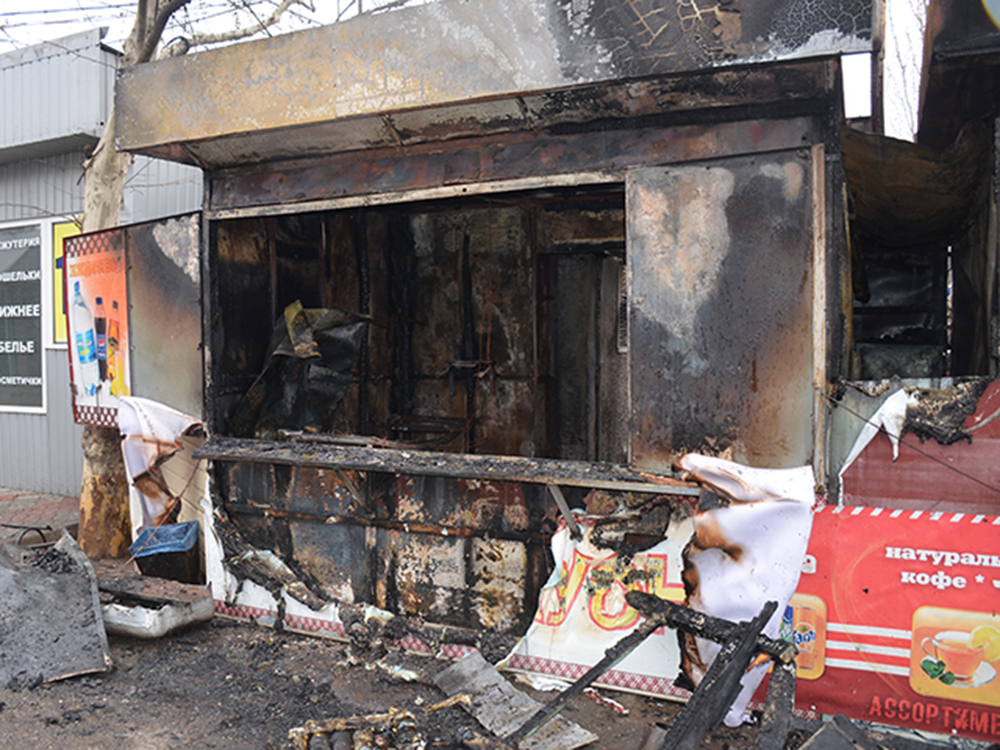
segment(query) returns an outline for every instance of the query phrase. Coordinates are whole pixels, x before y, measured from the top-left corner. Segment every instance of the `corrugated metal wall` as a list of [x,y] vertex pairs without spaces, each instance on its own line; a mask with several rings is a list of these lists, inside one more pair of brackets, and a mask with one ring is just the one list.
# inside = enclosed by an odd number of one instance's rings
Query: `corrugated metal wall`
[[81,427],[74,424],[70,394],[67,350],[63,347],[59,349],[46,349],[45,356],[47,415],[0,413],[0,444],[4,447],[0,453],[0,487],[79,496],[82,468]]
[[[0,56],[0,98],[22,105],[0,110],[0,223],[49,219],[64,221],[80,215],[83,209],[83,142],[94,143],[110,106],[116,54],[100,46],[97,30],[48,44]],[[0,412],[0,487],[78,496],[82,472],[81,428],[73,422],[66,346],[48,347],[45,353],[47,414],[41,415]],[[135,223],[200,209],[202,198],[202,177],[199,169],[138,156],[128,175],[121,223]],[[42,325],[51,327],[47,316]]]
[[5,151],[18,146],[31,147],[37,154],[44,143],[82,134],[99,137],[110,108],[118,54],[100,45],[101,32],[95,29],[48,43],[0,55],[0,99],[6,106],[0,108],[0,147]]
[[189,212],[201,209],[202,195],[202,173],[200,169],[186,165],[137,155],[127,178],[121,222],[126,225]]
[[83,204],[82,163],[85,157],[81,151],[0,165],[0,221],[4,222],[35,219],[55,218],[61,221],[70,220],[82,211]]

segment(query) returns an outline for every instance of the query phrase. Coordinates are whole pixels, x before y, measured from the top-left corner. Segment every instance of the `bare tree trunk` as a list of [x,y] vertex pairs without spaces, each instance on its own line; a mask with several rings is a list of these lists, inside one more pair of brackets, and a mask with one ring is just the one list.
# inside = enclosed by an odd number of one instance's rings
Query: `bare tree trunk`
[[[82,438],[84,457],[78,540],[83,551],[92,559],[125,556],[131,539],[127,478],[120,448],[119,430],[86,426]],[[119,226],[126,176],[132,161],[131,154],[118,152],[114,145],[115,111],[113,105],[100,140],[92,156],[84,163],[85,185],[85,209],[82,228],[86,232]],[[191,0],[137,0],[135,24],[125,44],[121,65],[125,67],[149,61],[154,58],[164,29],[171,16]],[[181,53],[193,45],[204,45],[248,37],[276,23],[291,5],[301,5],[312,10],[311,0],[281,0],[268,17],[249,27],[234,31],[196,36],[182,45]]]
[[[121,451],[121,438],[118,430],[88,425],[84,429],[81,441],[84,455],[81,489],[78,541],[82,550],[91,559],[126,557],[131,540],[127,476]],[[85,188],[83,228],[85,232],[111,228],[119,225],[126,177],[133,158],[131,154],[117,151],[114,141],[116,114],[112,105],[100,139],[92,155],[84,162]],[[125,44],[121,65],[126,66],[150,60],[153,56],[163,28],[171,13],[186,4],[189,0],[168,0],[162,4],[157,0],[137,0],[134,26]]]
[[122,458],[118,430],[87,425],[84,430],[81,442],[84,453],[80,506],[80,518],[77,538],[81,548],[88,557],[93,559],[126,557],[131,540],[131,534],[128,495],[128,483]]
[[[84,456],[81,490],[78,541],[83,552],[91,559],[126,557],[131,539],[127,476],[124,467],[118,430],[88,425],[84,429],[81,442]],[[83,231],[93,231],[119,225],[125,180],[132,158],[130,154],[118,152],[114,146],[115,113],[112,107],[101,138],[93,154],[85,164],[85,207]]]

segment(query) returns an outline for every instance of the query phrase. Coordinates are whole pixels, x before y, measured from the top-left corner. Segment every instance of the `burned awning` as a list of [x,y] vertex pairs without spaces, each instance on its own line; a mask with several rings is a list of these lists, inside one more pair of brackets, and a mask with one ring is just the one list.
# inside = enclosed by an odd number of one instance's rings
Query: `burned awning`
[[914,143],[848,129],[841,131],[841,143],[844,167],[853,202],[853,230],[888,246],[926,244],[948,240],[958,232],[974,207],[985,197],[982,191],[984,175],[992,168],[990,162],[983,158],[991,144],[991,130],[986,122],[975,122],[968,125],[951,146],[941,152]]
[[[543,0],[509,0],[504,4],[465,0],[360,15],[350,21],[125,68],[116,83],[117,147],[212,168],[379,146],[393,147],[485,133],[558,127],[580,122],[703,108],[713,98],[734,101],[770,85],[760,70],[735,70],[732,66],[871,50],[872,0],[831,3],[830,12],[804,14],[786,0],[719,5],[705,11],[679,5],[676,11],[646,10],[633,3],[612,4],[600,13],[585,4]],[[639,78],[685,73],[666,88],[650,88]],[[699,75],[710,70],[722,73],[718,82]],[[599,90],[609,81],[614,84],[610,93]],[[766,100],[761,95],[750,95],[757,105]],[[577,89],[598,84],[596,92]],[[233,87],[234,71],[241,84]]]

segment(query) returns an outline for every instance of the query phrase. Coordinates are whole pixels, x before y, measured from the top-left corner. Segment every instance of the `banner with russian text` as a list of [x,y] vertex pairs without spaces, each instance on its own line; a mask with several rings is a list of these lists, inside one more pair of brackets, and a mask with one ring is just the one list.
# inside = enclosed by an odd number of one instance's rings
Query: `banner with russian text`
[[64,295],[68,326],[69,348],[75,422],[116,428],[119,398],[130,394],[131,371],[128,323],[128,302],[126,282],[125,233],[121,230],[108,230],[65,239],[65,276]]
[[[550,579],[540,592],[538,607],[533,624],[506,661],[505,666],[511,670],[575,680],[604,657],[606,650],[635,629],[643,617],[625,602],[625,594],[632,589],[642,590],[676,602],[684,602],[682,551],[694,530],[692,518],[671,521],[664,539],[652,547],[628,556],[594,545],[593,534],[599,518],[580,514],[576,519],[583,533],[582,540],[573,541],[564,519],[560,519],[557,533],[552,537],[552,552],[556,567]],[[594,684],[666,697],[686,699],[689,693],[672,685],[679,671],[680,657],[676,631],[661,627],[597,680]]]
[[990,741],[1000,740],[1000,553],[1000,518],[994,516],[860,507],[827,507],[816,514],[805,568],[786,616],[790,632],[800,649],[796,703],[798,710],[826,714],[843,713],[852,718]]
[[0,411],[44,412],[44,365],[42,333],[42,284],[41,253],[42,237],[40,224],[0,227]]

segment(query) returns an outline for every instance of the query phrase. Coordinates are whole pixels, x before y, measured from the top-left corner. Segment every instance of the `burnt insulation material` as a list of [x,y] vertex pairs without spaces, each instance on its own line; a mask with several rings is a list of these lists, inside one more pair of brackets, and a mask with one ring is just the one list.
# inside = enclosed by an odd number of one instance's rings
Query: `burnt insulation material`
[[90,562],[73,539],[65,532],[55,546],[24,564],[0,550],[0,686],[16,690],[84,674],[108,671],[112,664],[101,611],[96,578]]
[[903,434],[911,432],[919,437],[922,443],[931,437],[944,446],[964,439],[972,442],[972,435],[962,426],[965,419],[975,411],[978,401],[991,381],[989,378],[975,378],[961,383],[952,388],[944,389],[916,389],[910,393],[917,395],[916,404],[911,404],[907,409]]

